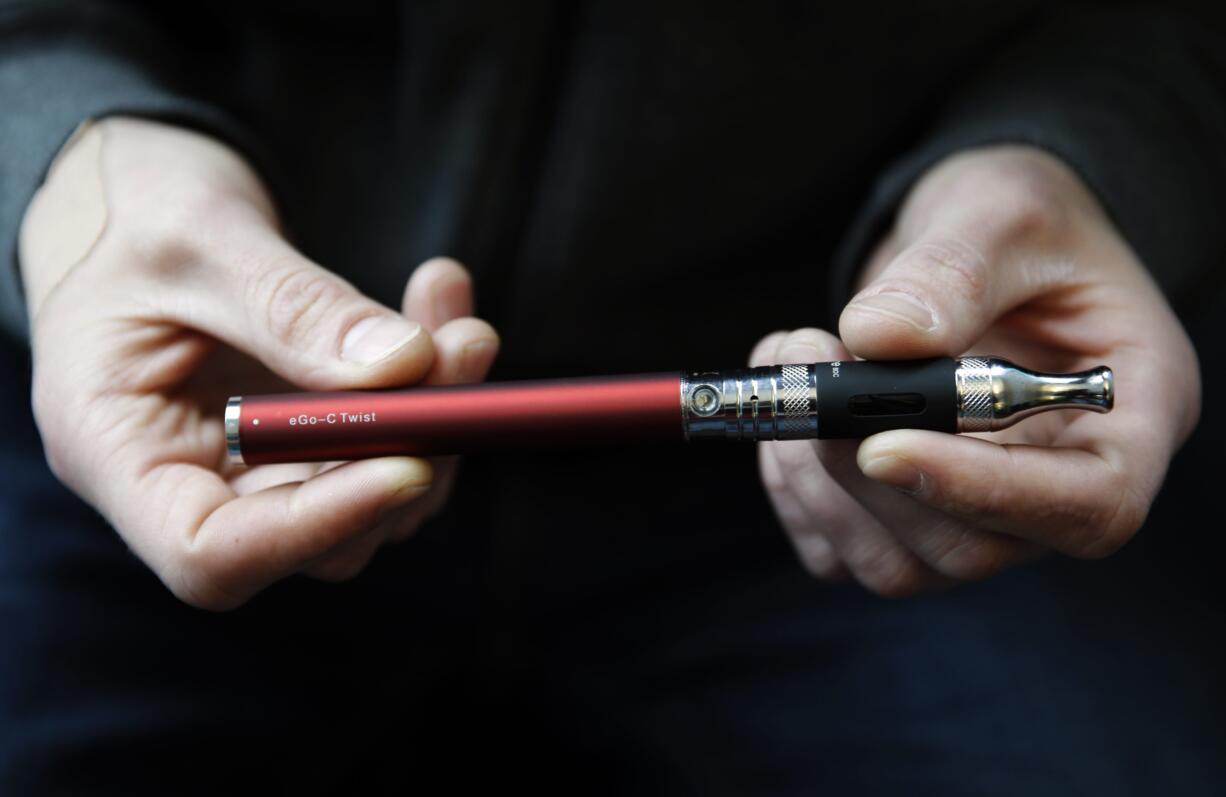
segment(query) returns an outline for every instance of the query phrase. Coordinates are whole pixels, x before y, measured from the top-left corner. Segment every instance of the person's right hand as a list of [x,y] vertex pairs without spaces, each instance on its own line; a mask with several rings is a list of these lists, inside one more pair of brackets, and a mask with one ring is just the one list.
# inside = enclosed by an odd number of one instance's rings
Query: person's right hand
[[270,583],[299,572],[334,581],[357,574],[383,542],[407,537],[440,504],[456,464],[396,456],[348,463],[232,467],[226,460],[222,415],[227,395],[298,389],[374,389],[418,382],[468,382],[481,380],[497,353],[498,337],[489,325],[472,317],[471,279],[460,265],[444,258],[426,262],[408,281],[402,315],[362,295],[350,284],[299,254],[280,234],[274,209],[259,179],[235,153],[208,137],[144,120],[112,118],[93,125],[67,145],[26,213],[21,232],[21,264],[31,322],[34,368],[33,406],[49,464],[57,477],[103,514],[137,555],[185,602],[209,609],[235,608]]

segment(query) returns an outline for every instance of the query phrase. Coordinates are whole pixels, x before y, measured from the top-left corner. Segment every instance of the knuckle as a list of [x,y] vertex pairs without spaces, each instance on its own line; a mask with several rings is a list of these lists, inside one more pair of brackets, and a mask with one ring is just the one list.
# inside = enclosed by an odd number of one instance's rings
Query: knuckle
[[826,581],[832,580],[839,571],[839,559],[833,553],[815,553],[811,554],[801,554],[801,564],[806,572],[814,578]]
[[943,291],[953,291],[969,303],[980,303],[986,299],[989,285],[987,261],[978,249],[962,239],[947,236],[922,242],[913,246],[908,254],[905,266],[906,273],[926,285],[930,285],[934,279]]
[[1013,548],[1003,541],[958,523],[953,523],[949,529],[951,542],[933,556],[931,564],[938,572],[955,579],[966,581],[976,581],[984,579],[1004,569],[1011,561]]
[[918,591],[922,586],[922,573],[917,563],[897,546],[883,545],[853,565],[858,579],[868,590],[881,597],[892,598],[905,597]]
[[1046,157],[1028,153],[1025,157],[998,159],[994,161],[986,176],[1006,200],[1009,213],[1005,234],[1020,235],[1057,229],[1067,214],[1063,211],[1065,196],[1056,177],[1054,164],[1046,163]]
[[863,582],[868,589],[877,596],[884,598],[903,598],[911,596],[922,590],[923,580],[917,568],[910,566],[902,566],[895,569],[892,573],[886,574],[879,578]]
[[116,220],[125,240],[143,267],[155,275],[174,276],[187,264],[196,262],[205,242],[211,235],[209,231],[217,214],[214,207],[216,203],[201,186],[187,185],[178,190],[173,201],[159,202],[155,207],[143,208],[137,217]]
[[195,275],[199,273],[205,261],[203,250],[192,241],[187,239],[169,237],[161,240],[141,242],[136,250],[138,266],[142,277],[155,281],[159,286],[163,286],[187,283]]
[[[250,203],[203,181],[186,181],[176,187],[173,194],[156,203],[143,203],[137,207],[123,207],[124,213],[117,213],[113,223],[124,250],[122,259],[135,263],[143,276],[154,278],[166,283],[181,284],[197,272],[219,267],[234,268],[233,263],[245,263],[251,257],[244,247],[234,245],[244,240],[253,229],[266,229],[272,222]],[[220,264],[215,254],[224,250],[225,262]]]
[[127,194],[124,209],[140,213],[141,225],[151,236],[181,240],[189,240],[201,235],[209,236],[225,228],[236,216],[235,211],[243,206],[233,191],[217,182],[208,174],[179,174],[174,182],[165,184],[159,191],[141,195],[138,200],[131,194]]
[[243,605],[246,601],[221,587],[223,576],[208,555],[198,552],[188,552],[180,563],[175,578],[166,581],[167,586],[178,599],[193,607],[212,612],[230,611]]
[[188,605],[212,612],[228,611],[242,606],[256,590],[242,588],[243,573],[249,573],[249,563],[225,546],[209,542],[206,533],[199,529],[194,531],[175,523],[169,515],[163,518],[161,536],[179,541],[150,563],[174,595]]
[[839,569],[839,560],[832,548],[824,539],[819,539],[815,545],[806,539],[794,539],[800,562],[806,572],[819,579],[825,580],[833,578]]
[[1105,557],[1117,551],[1132,538],[1145,522],[1150,508],[1151,501],[1130,485],[1121,484],[1111,492],[1119,498],[1110,504],[1097,506],[1088,511],[1083,526],[1087,531],[1086,540],[1077,554],[1082,557],[1091,559]]
[[[1019,511],[1020,498],[1013,482],[1001,473],[993,473],[985,469],[976,474],[976,479],[965,478],[962,473],[956,478],[934,479],[929,486],[931,497],[946,513],[963,522],[973,524],[984,518],[995,518],[1011,515]],[[1004,446],[1003,452],[1012,459],[1015,452]]]
[[815,555],[811,556],[801,555],[800,560],[805,571],[811,576],[820,580],[829,580],[833,579],[838,570],[838,562],[832,555]]
[[992,158],[981,175],[1007,212],[1001,232],[1002,238],[1015,240],[1027,236],[1054,236],[1069,231],[1074,202],[1071,200],[1082,192],[1073,190],[1077,185],[1077,177],[1056,157],[1037,150],[1015,152],[1011,157]]
[[320,322],[336,312],[346,299],[348,292],[342,284],[330,275],[314,269],[305,269],[295,262],[278,264],[264,270],[252,282],[252,297],[256,306],[262,309],[268,330],[275,340],[283,344],[291,344],[311,338],[311,332]]

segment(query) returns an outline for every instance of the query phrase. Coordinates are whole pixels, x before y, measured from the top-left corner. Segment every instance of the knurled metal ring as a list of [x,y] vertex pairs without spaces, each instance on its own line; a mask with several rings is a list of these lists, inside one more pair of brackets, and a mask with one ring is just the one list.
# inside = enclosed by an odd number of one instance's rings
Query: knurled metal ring
[[962,432],[981,432],[992,431],[994,424],[994,400],[990,367],[987,358],[968,357],[960,360],[955,371],[958,395],[958,429]]

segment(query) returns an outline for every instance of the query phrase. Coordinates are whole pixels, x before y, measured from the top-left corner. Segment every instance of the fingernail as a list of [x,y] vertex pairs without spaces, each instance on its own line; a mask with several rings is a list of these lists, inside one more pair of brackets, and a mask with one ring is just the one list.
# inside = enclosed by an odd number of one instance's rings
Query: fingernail
[[815,347],[803,342],[794,342],[788,344],[779,351],[778,360],[780,364],[801,364],[819,362],[832,358],[825,357],[823,352]]
[[896,291],[891,291],[871,295],[855,300],[853,306],[899,319],[926,331],[932,329],[935,325],[933,312],[922,300],[910,294]]
[[384,475],[389,492],[385,505],[391,507],[405,503],[431,487],[433,479],[433,471],[427,462],[419,459],[405,457],[390,458],[383,463]]
[[388,496],[384,503],[380,505],[376,511],[376,521],[381,520],[396,511],[418,500],[431,489],[431,484],[406,484]]
[[482,339],[467,344],[463,347],[460,357],[460,370],[466,381],[477,381],[484,377],[490,365],[490,352],[497,347],[497,343],[487,339]]
[[862,472],[870,478],[895,487],[912,495],[920,493],[926,487],[926,478],[923,472],[907,461],[894,456],[887,455],[874,458],[864,463],[861,467]]
[[363,365],[370,365],[387,357],[400,349],[419,333],[421,328],[419,324],[395,315],[380,315],[363,319],[352,326],[343,339],[341,350],[341,358],[346,361]]

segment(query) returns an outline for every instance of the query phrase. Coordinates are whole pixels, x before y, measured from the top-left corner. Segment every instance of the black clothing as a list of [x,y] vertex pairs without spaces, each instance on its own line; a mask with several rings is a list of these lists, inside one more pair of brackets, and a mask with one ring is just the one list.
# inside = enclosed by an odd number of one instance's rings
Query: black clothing
[[754,341],[776,328],[832,325],[854,270],[914,180],[941,156],[979,143],[1026,142],[1052,150],[1082,175],[1196,331],[1195,313],[1221,292],[1220,186],[1226,184],[1226,42],[1216,22],[1173,10],[1031,3],[863,3],[833,13],[819,4],[319,3],[286,5],[65,2],[0,5],[0,301],[12,341],[4,351],[3,415],[17,425],[0,470],[0,784],[17,794],[107,787],[126,794],[167,783],[212,792],[252,781],[273,789],[404,790],[426,777],[551,777],[580,791],[983,793],[1212,793],[1223,778],[1219,649],[1196,634],[1221,619],[1207,571],[1209,538],[1194,522],[1213,421],[1178,462],[1149,528],[1117,558],[1097,564],[1054,561],[945,594],[896,603],[815,582],[801,571],[762,494],[751,449],[655,449],[516,459],[470,457],[446,514],[343,588],[292,578],[230,615],[208,616],[178,604],[104,526],[45,472],[28,412],[15,241],[21,215],[53,155],[83,118],[122,113],[166,119],[220,136],[248,156],[271,185],[294,241],[308,255],[393,307],[414,264],[439,253],[455,256],[475,271],[478,308],[504,336],[495,379],[724,365],[743,361]]
[[[13,245],[20,217],[52,156],[83,118],[120,112],[165,118],[219,135],[253,158],[268,181],[301,249],[377,298],[395,304],[410,266],[440,252],[456,256],[476,271],[481,310],[505,333],[504,368],[553,373],[713,358],[739,358],[765,330],[827,322],[827,264],[875,184],[865,227],[878,230],[911,180],[941,155],[976,144],[1017,140],[1052,149],[1082,174],[1167,291],[1180,300],[1220,266],[1220,189],[1226,174],[1226,37],[1202,19],[1151,9],[1009,3],[867,3],[833,13],[816,4],[718,5],[587,3],[268,4],[221,2],[197,5],[98,2],[8,2],[0,20],[0,249],[5,258],[3,298],[9,331],[23,333]],[[676,309],[681,297],[692,307],[724,308],[732,300],[743,323],[691,340],[691,316]],[[588,356],[588,330],[622,329],[600,364]]]

